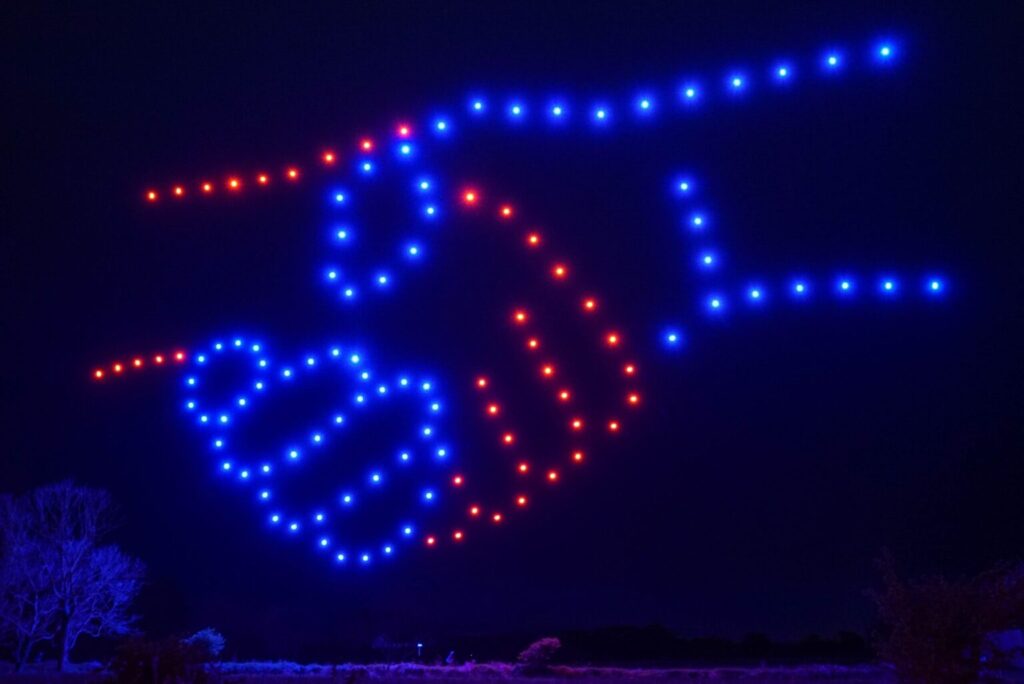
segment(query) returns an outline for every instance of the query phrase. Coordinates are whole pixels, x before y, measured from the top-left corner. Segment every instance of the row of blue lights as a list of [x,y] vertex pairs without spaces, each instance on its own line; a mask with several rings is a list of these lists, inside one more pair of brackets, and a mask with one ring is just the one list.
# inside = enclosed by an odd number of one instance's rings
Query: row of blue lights
[[[323,356],[308,355],[293,365],[273,366],[260,343],[247,341],[240,337],[228,342],[214,342],[209,350],[193,355],[193,368],[183,382],[189,395],[184,402],[186,412],[199,416],[197,422],[201,427],[217,427],[221,432],[232,429],[240,412],[251,410],[253,401],[248,395],[238,395],[231,404],[214,411],[202,411],[200,399],[193,393],[204,385],[202,372],[231,352],[253,358],[256,377],[250,386],[262,397],[275,383],[286,384],[301,378],[300,371],[308,374],[328,366],[343,369],[358,386],[351,399],[353,406],[362,409],[374,401],[383,402],[394,394],[421,399],[426,420],[417,430],[418,440],[425,445],[418,450],[405,448],[397,451],[396,466],[405,470],[415,462],[415,455],[421,451],[429,456],[432,463],[447,468],[452,448],[440,442],[436,422],[443,411],[443,402],[437,395],[435,381],[424,378],[416,379],[406,374],[399,375],[392,383],[381,382],[367,366],[362,352],[345,350],[338,346],[329,347]],[[328,515],[322,508],[304,516],[289,515],[277,510],[269,514],[268,521],[272,527],[281,527],[291,534],[300,534],[306,520],[316,532],[317,548],[331,551],[339,562],[345,562],[350,556],[319,531],[328,523]],[[229,446],[225,434],[218,434],[211,440],[211,448],[220,457],[219,472],[234,475],[241,484],[252,481],[269,482],[275,471],[274,465],[266,460],[255,466],[239,463],[224,455]],[[371,467],[363,485],[369,491],[378,490],[389,478],[389,471],[382,467]],[[346,489],[339,495],[338,504],[341,509],[350,509],[356,504],[358,487]],[[327,444],[328,430],[315,429],[309,434],[306,442],[311,449]],[[301,460],[304,447],[293,445],[283,449],[282,462],[295,464]],[[426,486],[417,495],[422,504],[433,504],[439,499],[436,487]],[[269,486],[261,486],[256,493],[259,503],[268,504],[274,500],[274,492]],[[332,429],[340,429],[349,422],[344,412],[334,412],[328,422]],[[400,538],[410,538],[415,530],[410,522],[399,526]],[[379,553],[389,557],[395,550],[394,543],[382,542]],[[366,564],[374,557],[368,550],[353,557]]]

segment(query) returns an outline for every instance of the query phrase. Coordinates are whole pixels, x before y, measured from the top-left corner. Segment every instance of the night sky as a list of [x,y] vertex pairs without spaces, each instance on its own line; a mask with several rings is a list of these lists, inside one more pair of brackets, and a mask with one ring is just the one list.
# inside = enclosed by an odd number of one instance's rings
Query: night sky
[[[357,3],[303,7],[184,5],[75,9],[32,3],[4,10],[4,179],[0,261],[2,322],[0,490],[16,492],[66,477],[111,491],[124,519],[114,539],[149,566],[140,624],[155,635],[216,626],[239,657],[329,659],[341,644],[363,644],[383,633],[405,638],[661,623],[685,635],[796,637],[871,627],[875,558],[888,547],[908,573],[971,573],[1024,554],[1024,385],[1020,207],[1020,48],[1008,10],[950,5],[670,3]],[[465,181],[514,201],[603,298],[644,368],[642,409],[620,438],[499,530],[482,530],[457,548],[410,548],[369,568],[336,568],[312,547],[269,531],[251,492],[221,477],[203,435],[182,410],[181,373],[152,370],[112,384],[89,380],[94,365],[179,345],[191,350],[237,334],[262,341],[282,360],[354,339],[380,367],[427,369],[445,393],[447,438],[487,495],[505,489],[508,463],[481,419],[471,380],[481,369],[502,380],[534,451],[566,450],[564,431],[536,407],[537,385],[509,331],[506,314],[519,300],[543,301],[551,289],[495,223],[457,217],[431,235],[423,264],[401,273],[392,291],[346,308],[324,284],[330,192],[338,183],[363,188],[343,174],[312,173],[297,186],[146,206],[144,189],[299,163],[312,169],[318,151],[331,146],[350,168],[357,138],[444,111],[462,117],[471,92],[534,103],[532,122],[459,130],[434,168],[452,193]],[[682,170],[696,178],[728,268],[722,282],[742,287],[748,274],[779,285],[804,275],[819,285],[805,304],[779,290],[755,312],[737,299],[723,315],[709,316],[669,180]],[[382,174],[355,222],[369,237],[353,267],[371,272],[374,253],[395,247],[416,210],[398,180]],[[602,97],[618,102],[646,87],[665,97],[650,124],[628,124],[622,109],[603,132],[581,121],[554,135],[538,110],[554,94],[584,106]],[[366,423],[330,464],[289,482],[294,501],[334,495],[336,481],[364,474],[368,453],[390,448],[394,417]],[[611,361],[550,305],[551,337],[594,389]],[[322,407],[331,384],[275,405],[254,441],[276,445]],[[684,113],[670,91],[691,73],[717,87],[736,68],[751,76],[749,92]],[[398,494],[388,491],[355,531],[393,524]],[[898,63],[875,69],[863,56],[881,36],[895,36]],[[843,269],[863,276],[863,292],[845,304],[827,289]],[[814,69],[831,45],[848,50],[850,67],[828,78]],[[764,74],[782,56],[801,66],[783,93]],[[899,296],[884,301],[873,290],[877,273],[906,276]],[[949,289],[931,301],[917,287],[924,273],[943,273]],[[665,350],[658,335],[670,323],[686,331],[683,349]],[[231,397],[230,372],[218,389]]]

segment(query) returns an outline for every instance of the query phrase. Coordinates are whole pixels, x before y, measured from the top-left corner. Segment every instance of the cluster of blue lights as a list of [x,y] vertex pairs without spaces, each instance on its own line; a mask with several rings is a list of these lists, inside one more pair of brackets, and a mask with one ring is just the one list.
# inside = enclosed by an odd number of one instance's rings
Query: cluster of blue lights
[[[401,374],[392,379],[381,378],[368,367],[362,352],[331,346],[322,354],[309,354],[290,366],[272,363],[260,343],[238,337],[228,342],[214,342],[208,350],[194,355],[191,368],[184,381],[185,392],[184,409],[205,430],[211,431],[210,445],[218,460],[217,470],[241,483],[252,483],[258,503],[274,508],[266,517],[270,527],[283,529],[290,535],[301,535],[308,527],[318,549],[331,552],[339,563],[351,556],[326,531],[337,527],[329,506],[315,507],[304,512],[286,512],[272,484],[281,468],[296,468],[306,457],[322,449],[349,424],[349,410],[364,412],[374,402],[380,403],[404,399],[422,407],[421,422],[412,441],[416,446],[397,449],[393,461],[369,465],[364,479],[341,489],[334,510],[341,512],[356,507],[360,500],[385,486],[390,478],[410,469],[417,459],[423,459],[430,479],[436,482],[444,478],[451,459],[451,447],[440,439],[437,425],[442,416],[444,403],[433,380]],[[348,406],[339,406],[322,419],[323,425],[282,447],[279,457],[252,458],[236,451],[229,439],[257,411],[259,401],[277,385],[299,382],[306,376],[327,368],[343,374],[354,387]],[[229,356],[239,357],[252,366],[253,378],[230,403],[207,407],[198,394],[208,382],[203,373]],[[420,488],[417,505],[431,505],[438,499],[437,486],[428,485]],[[397,526],[398,538],[410,538],[414,527],[410,520]],[[375,546],[380,553],[389,557],[396,548],[392,542],[385,540]],[[371,562],[375,551],[365,550],[356,555],[362,563]]]

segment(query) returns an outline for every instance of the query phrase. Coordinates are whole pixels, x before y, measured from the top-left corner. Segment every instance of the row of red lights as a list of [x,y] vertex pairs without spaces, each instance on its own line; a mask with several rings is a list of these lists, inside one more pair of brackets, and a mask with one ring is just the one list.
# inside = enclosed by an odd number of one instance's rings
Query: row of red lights
[[115,361],[108,366],[95,368],[91,373],[93,380],[102,381],[108,378],[122,375],[127,371],[138,371],[148,367],[159,367],[167,365],[185,363],[188,354],[183,350],[177,350],[168,354],[156,353],[149,356],[134,356],[128,361]]
[[[488,376],[480,375],[474,381],[474,386],[483,396],[483,416],[488,419],[497,419],[503,415],[502,404],[493,391],[492,382]],[[528,330],[533,318],[527,309],[519,308],[512,311],[510,318],[514,329],[523,331],[525,348],[529,353],[538,352],[542,347],[540,338]],[[489,518],[493,524],[500,524],[504,519],[504,515],[498,508],[485,515],[485,506],[475,503],[466,508],[470,520]],[[605,331],[601,337],[601,344],[609,350],[620,351],[624,344],[622,334],[613,328]],[[459,195],[464,208],[473,209],[482,207],[481,192],[475,188],[465,188]],[[548,274],[555,283],[565,283],[569,278],[570,268],[564,261],[557,261],[549,265]],[[600,309],[598,298],[592,294],[581,295],[579,306],[582,314],[589,318],[598,314]],[[499,429],[499,444],[512,450],[517,445],[517,434],[513,428]],[[526,247],[533,252],[542,248],[543,238],[538,231],[530,229],[523,236]],[[555,391],[556,402],[563,406],[571,406],[574,397],[573,390],[561,384]],[[503,223],[511,221],[516,215],[516,209],[511,204],[499,204],[496,211],[497,219]],[[552,380],[557,376],[555,361],[545,361],[539,367],[540,379],[545,382]],[[568,422],[570,434],[581,434],[589,420],[582,416],[572,415]],[[632,361],[624,361],[621,366],[621,376],[629,381],[637,375],[637,365]],[[561,481],[561,471],[550,467],[544,474],[543,480],[551,485]],[[517,475],[526,476],[533,470],[527,460],[516,460],[514,467]],[[634,408],[640,404],[640,393],[630,388],[625,397],[626,406]],[[621,428],[621,421],[614,417],[607,420],[605,426],[608,434],[617,434]],[[580,464],[586,459],[584,449],[574,448],[571,452],[571,463]],[[514,497],[514,509],[525,509],[529,502],[527,495],[520,493]],[[457,527],[450,532],[451,540],[456,543],[465,540],[465,532]],[[436,535],[430,534],[423,539],[428,547],[435,547],[441,539]],[[466,481],[464,475],[458,474],[452,477],[452,486],[462,488]]]
[[[239,175],[229,175],[221,181],[203,180],[190,184],[174,184],[164,190],[149,188],[144,191],[144,198],[149,203],[157,203],[165,196],[175,200],[182,200],[194,193],[203,196],[213,195],[219,188],[232,193],[241,192],[248,183],[252,182],[258,187],[269,187],[276,176],[268,172],[259,172],[246,177]],[[340,158],[337,152],[327,149],[319,153],[316,168],[328,171],[336,166]],[[290,183],[298,182],[301,178],[304,170],[298,166],[288,166],[280,172],[279,178]],[[356,144],[357,150],[363,154],[372,153],[376,148],[376,143],[372,137],[361,137]],[[412,127],[405,123],[398,123],[394,130],[395,137],[404,139],[412,136]]]

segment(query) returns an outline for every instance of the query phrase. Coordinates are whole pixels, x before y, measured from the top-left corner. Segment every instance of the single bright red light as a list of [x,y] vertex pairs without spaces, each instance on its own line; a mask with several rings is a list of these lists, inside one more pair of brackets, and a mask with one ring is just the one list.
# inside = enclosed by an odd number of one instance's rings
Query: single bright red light
[[536,338],[529,338],[527,341],[527,347],[531,350],[535,350],[539,348],[539,340]]
[[547,377],[553,377],[555,373],[555,369],[553,365],[549,364],[545,364],[547,365],[542,366],[541,371],[542,376]]
[[336,160],[335,154],[329,150],[322,153],[322,160],[324,164],[329,165],[333,164]]
[[523,310],[516,310],[513,314],[513,319],[515,323],[520,324],[525,324],[528,319],[528,314]]
[[509,205],[503,205],[500,209],[500,214],[502,218],[511,218],[513,215],[513,208]]
[[432,546],[436,544],[436,538],[433,536],[428,536],[425,541],[428,546]]
[[537,233],[529,233],[526,237],[526,241],[528,246],[532,247],[536,247],[540,246],[541,242],[541,236]]
[[564,389],[559,392],[558,396],[561,401],[565,402],[569,401],[571,397],[570,392],[566,389]]
[[502,440],[505,445],[512,445],[515,441],[515,437],[513,433],[510,432],[503,435]]
[[462,476],[460,475],[455,475],[452,479],[453,485],[456,486],[460,486],[462,485],[464,481]]
[[123,365],[120,363],[117,363],[113,364],[112,369],[114,373],[121,373],[123,369]]
[[577,451],[573,453],[573,460],[576,462],[582,462],[584,458],[584,453],[581,451]]
[[163,355],[158,354],[154,356],[154,363],[158,365],[159,365],[163,364],[165,359]]
[[608,430],[611,432],[618,432],[620,428],[620,423],[616,420],[611,420],[608,424]]
[[157,201],[158,196],[157,191],[151,190],[146,193],[146,197],[148,201],[153,202]]
[[624,365],[623,370],[624,374],[630,376],[634,375],[636,372],[636,367],[633,363],[628,363]]
[[482,389],[488,387],[488,379],[483,376],[479,376],[476,380],[476,384],[478,388]]
[[627,397],[627,402],[631,405],[638,405],[640,402],[640,395],[637,393],[630,393]]
[[473,505],[475,506],[471,506],[469,510],[469,514],[474,517],[479,516],[480,512],[480,510],[479,506]]
[[396,132],[399,137],[406,138],[411,135],[411,127],[407,124],[399,124],[397,128],[396,127]]
[[525,462],[521,462],[518,466],[518,471],[523,474],[527,473],[529,469],[528,463]]
[[363,138],[359,144],[360,149],[365,152],[369,152],[373,150],[374,146],[374,141],[370,138]]
[[175,186],[173,189],[173,193],[176,197],[180,197],[184,196],[185,192],[184,188],[183,187],[179,185],[180,186]]
[[132,365],[136,368],[141,368],[143,365],[143,361],[142,359],[137,357],[132,361]]
[[208,194],[213,192],[213,186],[210,182],[205,182],[200,186],[203,192]]
[[463,538],[463,532],[458,530],[457,530],[453,532],[453,539],[458,542],[459,540],[460,542]]
[[620,342],[620,335],[616,332],[612,331],[607,334],[605,338],[606,344],[610,347],[616,347]]
[[266,185],[269,183],[269,179],[268,175],[260,173],[257,177],[257,182],[261,185]]
[[527,498],[521,495],[517,497],[516,501],[517,505],[521,507],[525,507],[527,503]]
[[103,370],[101,369],[96,369],[93,374],[94,378],[98,380],[102,379],[105,375]]
[[558,263],[553,265],[551,271],[553,277],[560,280],[566,278],[568,274],[568,269],[564,264]]
[[479,196],[478,192],[475,190],[470,188],[463,191],[462,195],[462,199],[465,204],[470,206],[474,205],[478,202]]
[[571,421],[570,425],[573,430],[578,431],[582,430],[584,426],[583,420],[579,418],[575,418]]
[[299,176],[299,171],[296,167],[292,167],[287,169],[286,173],[286,177],[290,180],[298,180]]
[[547,479],[552,482],[557,481],[558,479],[558,475],[557,471],[553,470],[550,470],[547,475]]
[[181,362],[185,360],[185,353],[182,351],[178,351],[174,353],[174,358],[176,362]]
[[498,415],[500,411],[499,404],[493,403],[487,406],[487,413],[492,416]]
[[227,185],[230,190],[237,190],[241,188],[241,183],[239,179],[233,177],[228,179]]
[[587,312],[591,312],[596,311],[597,307],[597,300],[591,297],[588,297],[583,300],[582,304],[582,308]]
[[497,513],[493,514],[492,519],[495,523],[500,523],[502,520],[502,514],[500,513]]

